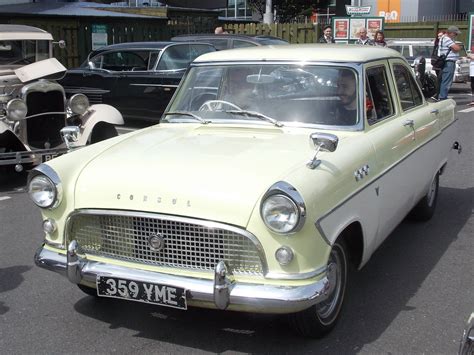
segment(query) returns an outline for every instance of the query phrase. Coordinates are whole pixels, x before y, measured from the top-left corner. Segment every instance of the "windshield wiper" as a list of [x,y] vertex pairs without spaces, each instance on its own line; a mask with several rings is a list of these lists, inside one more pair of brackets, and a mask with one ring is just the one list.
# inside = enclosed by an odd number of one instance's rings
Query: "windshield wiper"
[[206,120],[195,114],[190,112],[184,111],[175,111],[171,112],[166,112],[165,111],[164,116],[171,115],[182,115],[192,117],[202,123],[205,124],[211,123],[211,121],[207,120]]
[[252,116],[271,123],[278,127],[283,127],[283,123],[275,119],[258,112],[254,111],[244,110],[227,110],[226,113],[241,115]]

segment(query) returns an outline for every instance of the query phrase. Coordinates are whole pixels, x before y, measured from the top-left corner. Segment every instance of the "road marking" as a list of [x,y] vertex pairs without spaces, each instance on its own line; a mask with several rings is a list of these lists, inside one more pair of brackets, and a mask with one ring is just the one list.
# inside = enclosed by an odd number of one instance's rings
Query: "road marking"
[[474,111],[474,107],[470,107],[472,108],[468,108],[463,110],[458,110],[458,112],[465,113],[471,112]]
[[11,197],[7,196],[0,196],[0,201],[11,199]]

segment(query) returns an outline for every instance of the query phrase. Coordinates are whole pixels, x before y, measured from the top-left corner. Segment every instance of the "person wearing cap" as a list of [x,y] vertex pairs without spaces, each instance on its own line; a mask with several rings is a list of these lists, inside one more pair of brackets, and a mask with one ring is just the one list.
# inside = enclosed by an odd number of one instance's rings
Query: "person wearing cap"
[[323,29],[323,36],[320,37],[318,41],[318,43],[335,43],[335,41],[332,35],[332,29],[331,25],[325,25]]
[[457,26],[449,26],[447,30],[445,35],[442,36],[439,42],[439,51],[438,55],[446,55],[446,61],[444,66],[441,71],[441,80],[439,92],[439,100],[447,99],[449,90],[450,90],[453,81],[453,77],[455,69],[455,64],[459,57],[460,45],[456,44],[455,41],[456,36],[461,33]]

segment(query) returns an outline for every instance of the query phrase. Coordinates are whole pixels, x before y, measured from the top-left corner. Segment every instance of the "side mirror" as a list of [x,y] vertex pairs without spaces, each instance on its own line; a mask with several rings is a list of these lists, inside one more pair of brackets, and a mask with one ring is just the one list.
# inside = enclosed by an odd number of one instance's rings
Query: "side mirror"
[[66,42],[63,40],[61,40],[57,42],[53,42],[53,44],[57,44],[59,47],[59,48],[63,49],[66,48]]
[[60,130],[60,134],[68,149],[70,149],[74,147],[74,143],[78,141],[80,132],[80,128],[77,126],[66,126]]
[[337,148],[338,142],[338,137],[332,134],[316,132],[310,135],[310,145],[316,149],[315,155],[312,160],[307,163],[307,168],[314,169],[321,164],[321,160],[317,159],[317,156],[320,151],[334,152]]

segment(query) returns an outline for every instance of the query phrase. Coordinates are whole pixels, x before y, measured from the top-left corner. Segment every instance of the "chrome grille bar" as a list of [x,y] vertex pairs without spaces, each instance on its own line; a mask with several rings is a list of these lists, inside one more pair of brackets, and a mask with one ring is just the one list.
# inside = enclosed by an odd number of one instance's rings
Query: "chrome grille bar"
[[[259,275],[266,273],[266,267],[264,253],[257,239],[245,230],[224,224],[173,216],[127,211],[79,210],[70,215],[68,219],[66,239],[68,243],[74,239],[78,242],[86,254],[101,256],[126,261],[177,268],[189,269],[212,272],[219,261],[225,261],[234,274]],[[152,248],[149,242],[150,237],[159,235],[164,241],[165,245],[163,249],[157,251]]]

